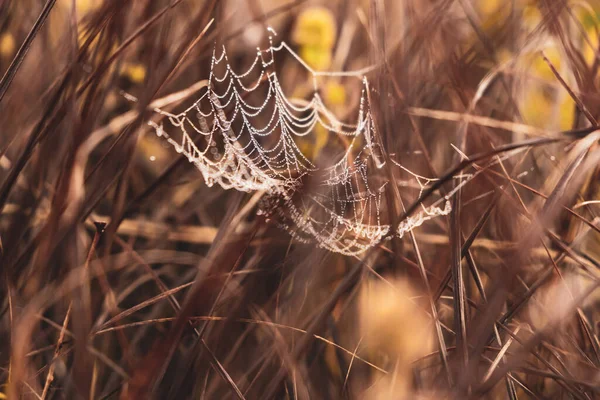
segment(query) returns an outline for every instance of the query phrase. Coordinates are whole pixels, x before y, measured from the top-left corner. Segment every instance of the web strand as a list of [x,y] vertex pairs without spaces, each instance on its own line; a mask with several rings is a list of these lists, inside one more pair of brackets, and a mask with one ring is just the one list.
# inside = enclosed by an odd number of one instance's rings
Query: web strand
[[[214,49],[207,87],[193,104],[176,114],[159,109],[154,110],[163,117],[163,122],[149,122],[158,136],[170,143],[177,152],[183,154],[201,173],[207,185],[247,192],[264,191],[270,200],[266,212],[277,215],[280,225],[299,241],[314,241],[327,250],[346,255],[357,255],[374,246],[387,237],[396,236],[401,237],[426,221],[451,212],[449,198],[441,198],[428,207],[423,204],[418,212],[402,221],[395,229],[390,224],[384,193],[389,184],[383,167],[395,168],[409,176],[410,183],[422,193],[433,180],[413,173],[396,160],[388,167],[376,140],[376,132],[368,96],[368,82],[365,75],[370,69],[354,72],[314,72],[284,41],[274,47],[271,36],[271,46],[265,50],[257,49],[256,56],[245,71],[238,73],[232,68],[225,48],[218,54]],[[356,79],[362,86],[357,114],[353,122],[339,120],[325,104],[319,93],[319,77]],[[274,70],[275,53],[284,51],[293,58],[312,76],[314,90],[309,99],[292,99],[286,95]],[[350,141],[339,156],[330,160],[329,165],[319,166],[301,151],[297,141],[313,136],[317,125],[329,135],[343,137]],[[305,180],[313,181],[316,190],[306,190]]]

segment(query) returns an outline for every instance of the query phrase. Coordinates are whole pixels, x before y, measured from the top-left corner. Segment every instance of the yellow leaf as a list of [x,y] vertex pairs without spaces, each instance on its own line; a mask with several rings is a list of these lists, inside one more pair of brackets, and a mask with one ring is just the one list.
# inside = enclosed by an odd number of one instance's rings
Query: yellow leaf
[[586,33],[589,40],[589,44],[587,40],[584,40],[583,47],[583,55],[585,60],[588,65],[592,65],[595,59],[596,55],[596,51],[599,45],[599,40],[598,35],[596,30],[593,26],[586,29]]
[[552,120],[552,103],[541,88],[537,87],[533,87],[526,93],[522,110],[523,117],[526,123],[538,127],[542,128],[547,126],[548,122]]
[[13,55],[14,51],[15,51],[16,45],[14,37],[9,33],[5,33],[0,35],[0,56],[4,57],[8,57],[12,55]]
[[95,2],[91,0],[77,0],[76,4],[78,13],[81,15],[84,15],[95,8],[96,6]]
[[300,48],[299,54],[302,59],[312,68],[318,71],[325,70],[330,66],[332,58],[330,50],[318,47],[304,46]]
[[[93,10],[99,5],[99,1],[95,0],[76,0],[76,10],[79,18]],[[65,10],[71,10],[72,6],[72,0],[62,0],[61,5]]]
[[415,360],[427,354],[431,349],[433,342],[431,319],[423,312],[414,311],[418,308],[414,303],[414,299],[419,296],[408,281],[398,279],[383,283],[379,281],[372,281],[364,283],[359,297],[359,324],[364,340],[365,348],[373,352],[381,352],[397,359],[396,369],[402,370]]
[[336,38],[336,25],[334,16],[326,7],[311,7],[303,11],[298,17],[292,37],[295,43],[300,46],[304,46],[315,47],[323,49],[332,49]]
[[143,83],[145,79],[146,75],[146,68],[142,64],[134,63],[126,63],[123,68],[122,75],[126,77],[135,83]]
[[346,100],[346,90],[344,86],[337,82],[331,81],[326,84],[326,99],[327,103],[331,106],[340,106],[345,104]]
[[500,0],[480,0],[477,4],[477,8],[479,12],[484,18],[489,16],[497,12],[500,7],[504,5],[504,1]]
[[560,104],[559,117],[559,124],[560,130],[570,130],[573,126],[575,115],[575,102],[569,95],[565,95],[565,97]]
[[301,153],[307,157],[307,158],[312,159],[313,157],[313,151],[314,147],[312,143],[304,137],[301,137],[297,139],[297,143],[296,144]]
[[506,19],[510,14],[510,7],[507,6],[504,0],[479,0],[477,4],[477,11],[478,11],[482,21],[482,25],[484,29],[488,29],[496,25],[500,22]]
[[524,25],[528,31],[531,31],[537,27],[541,23],[542,19],[542,15],[539,9],[534,5],[527,5],[523,10],[523,19]]
[[[551,81],[556,80],[555,76],[547,62],[543,58],[540,54],[539,56],[535,56],[532,67],[534,74],[539,77],[546,80]],[[561,63],[561,54],[559,50],[556,46],[552,46],[544,49],[544,54],[557,71],[560,71]]]

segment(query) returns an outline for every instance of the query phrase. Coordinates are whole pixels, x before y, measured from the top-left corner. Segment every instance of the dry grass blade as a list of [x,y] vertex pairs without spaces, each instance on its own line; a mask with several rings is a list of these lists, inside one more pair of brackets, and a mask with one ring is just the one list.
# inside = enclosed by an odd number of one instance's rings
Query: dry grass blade
[[[512,335],[505,343],[500,350],[485,374],[483,380],[484,382],[488,380],[493,372],[497,367],[504,356],[513,342]],[[514,331],[513,335],[517,335],[521,328],[519,325]]]
[[463,276],[461,242],[462,235],[460,223],[460,205],[461,193],[460,191],[454,195],[454,206],[453,211],[450,216],[450,242],[452,250],[452,258],[451,267],[454,289],[454,330],[456,333],[456,343],[458,354],[460,364],[466,367],[468,364],[467,329],[467,314],[465,279]]
[[[446,183],[456,176],[466,168],[476,163],[490,158],[496,155],[520,149],[536,146],[540,146],[559,142],[565,140],[565,138],[559,138],[557,139],[537,139],[527,140],[520,143],[511,144],[500,146],[489,152],[478,154],[471,156],[466,160],[464,160],[442,176],[426,189],[413,204],[408,207],[401,218],[401,220],[412,214],[419,207],[421,203],[438,190]],[[585,129],[562,132],[566,136],[574,135],[577,137],[584,137],[598,129],[597,126]]]
[[25,58],[28,51],[31,46],[33,41],[45,23],[57,0],[47,0],[40,14],[14,58],[10,65],[4,73],[3,77],[0,80],[0,103],[1,103],[13,80]]
[[548,132],[533,126],[507,121],[503,121],[487,117],[441,110],[434,110],[415,107],[409,107],[406,113],[417,116],[441,120],[458,122],[479,125],[485,127],[498,129],[506,131],[510,133],[515,133],[537,137],[553,137]]

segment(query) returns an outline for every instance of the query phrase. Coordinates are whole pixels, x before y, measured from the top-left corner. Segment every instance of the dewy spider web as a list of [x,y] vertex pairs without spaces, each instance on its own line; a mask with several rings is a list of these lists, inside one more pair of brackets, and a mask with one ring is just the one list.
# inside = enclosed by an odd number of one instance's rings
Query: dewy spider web
[[[385,205],[384,192],[389,182],[384,171],[385,162],[378,142],[368,97],[368,82],[363,72],[319,72],[312,70],[284,41],[275,47],[270,36],[271,46],[265,50],[257,49],[256,58],[244,73],[236,73],[231,67],[224,46],[220,57],[213,53],[207,88],[193,104],[176,114],[159,109],[154,110],[165,118],[175,131],[167,134],[163,123],[149,122],[158,136],[165,139],[197,167],[209,187],[216,183],[225,189],[234,189],[246,192],[265,191],[271,201],[268,212],[276,214],[283,228],[300,241],[315,241],[323,248],[346,255],[357,255],[375,245],[384,238],[393,235],[400,237],[431,218],[449,213],[451,208],[448,196],[440,198],[428,207],[423,204],[418,212],[402,221],[393,233]],[[318,77],[345,77],[362,80],[362,87],[358,115],[354,123],[342,122],[326,106],[319,93]],[[274,71],[275,53],[285,51],[313,76],[314,91],[310,100],[290,99],[284,92]],[[346,138],[347,148],[329,165],[319,167],[300,150],[297,141],[314,133],[318,124],[330,134]],[[409,175],[420,194],[433,180],[413,173],[393,159],[392,166]],[[317,192],[308,191],[303,183],[307,179],[317,181]]]

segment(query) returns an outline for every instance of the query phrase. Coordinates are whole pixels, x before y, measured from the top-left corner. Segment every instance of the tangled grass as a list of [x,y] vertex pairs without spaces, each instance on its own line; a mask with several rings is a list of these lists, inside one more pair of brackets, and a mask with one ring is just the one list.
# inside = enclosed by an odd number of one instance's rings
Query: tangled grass
[[[600,397],[600,277],[599,160],[599,3],[560,0],[516,1],[423,0],[273,1],[241,0],[103,0],[0,0],[0,369],[0,398],[82,398],[395,399],[436,398],[589,399]],[[417,174],[437,178],[420,196],[407,195],[406,186],[387,184],[384,198],[393,226],[398,226],[430,198],[451,193],[452,212],[421,225],[403,237],[382,241],[361,255],[347,257],[295,239],[280,229],[280,216],[258,212],[266,201],[261,192],[244,193],[207,186],[188,160],[154,135],[149,125],[155,107],[171,111],[192,101],[209,73],[214,41],[227,45],[231,66],[242,69],[266,43],[268,24],[316,70],[357,70],[370,66],[368,95],[383,148]],[[359,89],[333,78],[324,80],[322,98],[341,117],[356,113]],[[281,57],[275,66],[282,88],[298,99],[311,96],[312,80],[295,64]],[[316,128],[313,136],[297,143],[313,159],[330,157],[345,146]],[[453,192],[469,171],[469,181]]]

